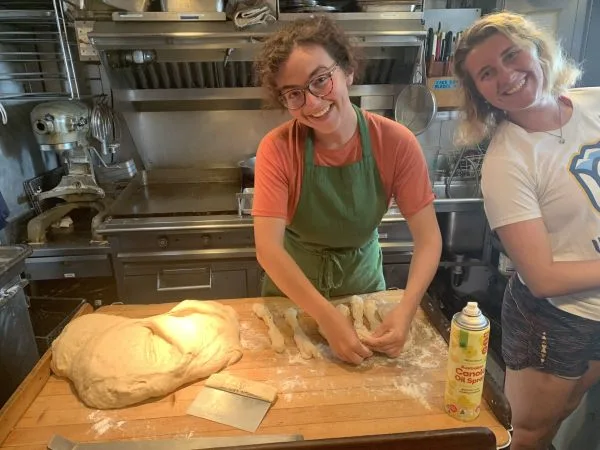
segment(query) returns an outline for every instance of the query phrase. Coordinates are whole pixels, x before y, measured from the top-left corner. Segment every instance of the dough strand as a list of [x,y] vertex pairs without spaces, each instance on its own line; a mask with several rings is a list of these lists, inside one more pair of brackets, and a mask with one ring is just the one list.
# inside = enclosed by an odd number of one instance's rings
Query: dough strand
[[[350,310],[345,304],[341,303],[336,306],[336,309],[341,312],[344,317],[351,322],[351,315]],[[327,338],[322,330],[322,329],[319,325],[318,330],[318,331],[321,336],[327,340]]]
[[387,302],[383,302],[382,304],[378,306],[377,310],[380,318],[383,320],[387,314],[388,314],[399,304],[395,303]]
[[370,327],[370,331],[373,332],[381,325],[381,320],[376,316],[378,315],[377,308],[377,302],[373,299],[366,299],[364,302],[364,313],[369,323]]
[[271,341],[271,345],[273,349],[278,353],[284,352],[285,346],[285,341],[284,337],[274,321],[271,313],[265,305],[260,303],[254,303],[252,307],[254,313],[258,317],[264,321],[268,328],[268,334]]
[[318,358],[322,357],[320,352],[317,348],[306,335],[299,324],[297,316],[298,312],[296,308],[289,308],[285,311],[284,315],[287,322],[289,324],[293,331],[294,340],[301,354],[304,359]]
[[370,337],[370,333],[364,324],[363,320],[364,312],[364,303],[362,298],[356,295],[353,295],[350,302],[352,314],[354,321],[354,328],[357,333],[360,340],[363,340]]
[[350,310],[347,305],[343,304],[340,304],[336,306],[336,309],[338,309],[346,319],[351,320],[351,314]]

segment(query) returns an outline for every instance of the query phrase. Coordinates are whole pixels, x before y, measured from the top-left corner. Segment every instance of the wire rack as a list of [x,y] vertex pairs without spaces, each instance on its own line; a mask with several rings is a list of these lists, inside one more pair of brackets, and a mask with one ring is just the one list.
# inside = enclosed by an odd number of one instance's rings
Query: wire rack
[[466,181],[474,181],[474,188],[471,194],[474,198],[481,194],[481,172],[486,150],[478,145],[474,148],[464,148],[458,153],[449,175],[445,180],[446,196],[451,199],[450,188],[453,182]]
[[74,32],[66,21],[65,6],[62,0],[0,0],[0,101],[29,100],[42,101],[56,99],[79,99],[79,92],[73,58],[75,41],[68,36]]
[[461,179],[476,179],[480,178],[480,175],[484,157],[484,154],[479,152],[473,152],[468,154],[464,154],[461,158],[457,160],[456,165],[455,172],[454,176]]

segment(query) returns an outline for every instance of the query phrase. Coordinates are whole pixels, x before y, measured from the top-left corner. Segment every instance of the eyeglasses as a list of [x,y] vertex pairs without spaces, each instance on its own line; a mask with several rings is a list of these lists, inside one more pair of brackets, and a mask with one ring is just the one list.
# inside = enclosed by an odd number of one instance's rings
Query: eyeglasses
[[314,77],[302,88],[294,88],[286,90],[280,94],[279,99],[283,106],[291,110],[299,109],[305,105],[306,101],[306,92],[307,90],[315,97],[321,98],[331,93],[333,89],[333,74],[337,67],[337,63],[334,63],[332,67],[328,68],[327,71]]

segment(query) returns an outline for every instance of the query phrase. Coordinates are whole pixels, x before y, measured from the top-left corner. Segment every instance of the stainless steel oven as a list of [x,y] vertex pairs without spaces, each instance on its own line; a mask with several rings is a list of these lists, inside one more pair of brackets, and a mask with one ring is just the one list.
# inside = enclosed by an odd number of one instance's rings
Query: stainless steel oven
[[[203,171],[169,170],[141,171],[111,207],[106,220],[98,229],[109,241],[120,301],[138,303],[178,301],[187,298],[208,299],[253,297],[259,295],[262,271],[256,259],[252,218],[243,212],[236,195],[242,190],[239,169],[207,169]],[[405,220],[392,208],[382,222],[379,229],[386,278],[390,287],[404,288],[413,249],[412,239]]]

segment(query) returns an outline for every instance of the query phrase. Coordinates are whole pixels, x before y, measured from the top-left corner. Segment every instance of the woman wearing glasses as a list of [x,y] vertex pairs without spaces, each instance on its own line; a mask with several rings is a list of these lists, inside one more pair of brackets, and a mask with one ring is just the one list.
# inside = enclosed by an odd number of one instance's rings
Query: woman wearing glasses
[[[332,20],[324,16],[292,22],[266,41],[256,64],[257,74],[272,100],[289,111],[292,119],[268,133],[261,142],[257,154],[253,211],[257,258],[267,274],[263,288],[264,296],[284,295],[288,297],[317,321],[335,354],[342,360],[358,364],[375,350],[395,357],[400,353],[417,307],[437,268],[441,250],[441,238],[433,206],[433,196],[423,155],[416,138],[403,126],[381,116],[362,111],[351,103],[348,90],[356,73],[357,61],[347,38]],[[385,290],[377,228],[393,196],[406,219],[414,240],[414,249],[409,278],[402,303],[389,314],[370,339],[361,342],[350,324],[326,298]]]

